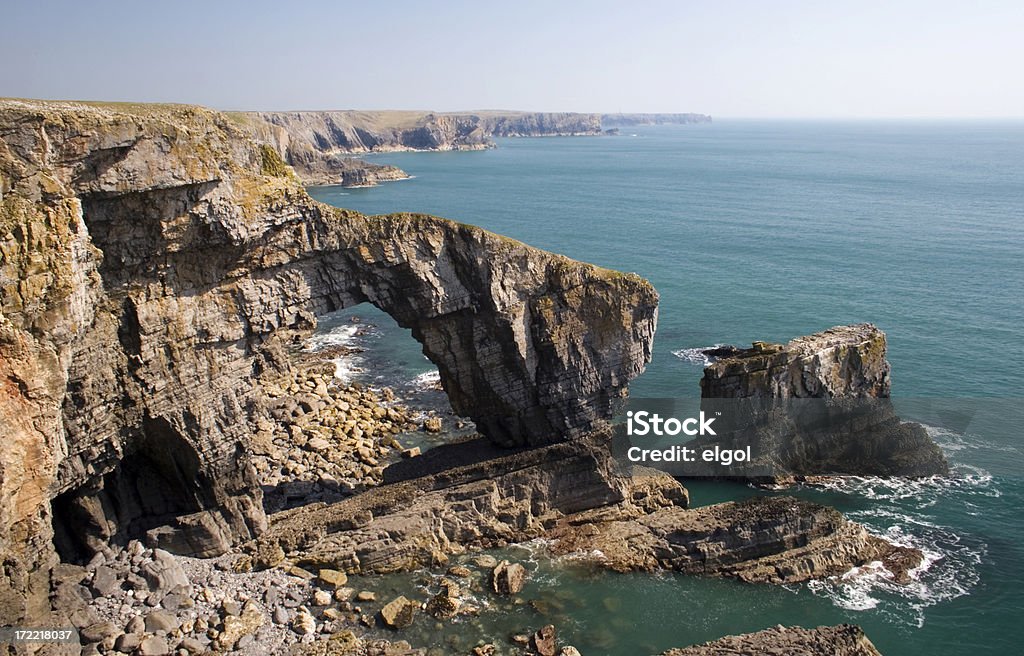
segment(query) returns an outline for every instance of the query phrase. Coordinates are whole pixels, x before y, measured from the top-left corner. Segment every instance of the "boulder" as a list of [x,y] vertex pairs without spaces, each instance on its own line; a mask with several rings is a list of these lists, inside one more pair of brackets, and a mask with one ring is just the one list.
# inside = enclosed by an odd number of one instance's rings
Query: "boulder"
[[462,604],[461,600],[458,597],[461,592],[460,587],[452,581],[445,579],[441,581],[441,590],[433,597],[428,602],[426,608],[427,613],[437,619],[446,619],[452,617],[457,614]]
[[80,629],[79,634],[83,643],[90,643],[101,642],[106,639],[118,635],[120,631],[111,623],[106,621],[102,621],[91,624]]
[[517,594],[523,589],[526,578],[526,570],[521,564],[515,563],[511,563],[506,560],[502,560],[492,571],[492,587],[495,592],[502,595],[510,595]]
[[168,643],[164,638],[156,636],[149,636],[142,640],[137,652],[137,656],[165,656],[171,653]]
[[532,648],[537,652],[538,656],[555,656],[557,652],[557,644],[556,631],[554,625],[546,625],[539,630],[532,636],[531,643]]
[[399,596],[384,606],[380,612],[381,617],[385,625],[391,628],[398,629],[404,628],[410,626],[413,622],[415,617],[415,613],[419,605],[404,596]]
[[244,605],[239,615],[229,615],[224,618],[224,628],[217,637],[214,645],[217,649],[228,651],[235,649],[242,638],[256,633],[264,624],[264,614],[258,605],[250,599]]
[[344,586],[348,580],[347,573],[333,569],[320,569],[318,575],[319,581],[324,585],[332,589]]
[[145,578],[152,590],[166,592],[178,586],[189,586],[190,582],[184,570],[173,555],[162,549],[155,549],[152,560],[145,562],[140,569],[141,573]]
[[133,653],[141,644],[143,637],[141,634],[133,633],[121,634],[115,641],[114,648],[118,651],[124,653]]
[[145,631],[153,633],[159,631],[170,632],[179,626],[178,619],[172,614],[164,610],[154,610],[147,614],[145,618]]
[[90,586],[94,594],[99,597],[107,597],[111,596],[120,590],[120,582],[117,572],[112,568],[106,565],[100,565],[96,569]]
[[310,635],[316,632],[316,621],[306,608],[300,608],[295,617],[292,623],[292,630],[301,635]]

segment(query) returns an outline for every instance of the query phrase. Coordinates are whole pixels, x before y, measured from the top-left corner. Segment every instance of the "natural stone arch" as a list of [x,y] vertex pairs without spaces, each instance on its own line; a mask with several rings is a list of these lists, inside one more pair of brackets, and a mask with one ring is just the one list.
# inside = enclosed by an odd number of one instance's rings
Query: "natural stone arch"
[[[509,446],[538,445],[568,439],[593,429],[597,421],[611,416],[611,401],[624,393],[628,381],[640,373],[649,360],[658,298],[648,283],[639,278],[569,260],[475,228],[423,215],[395,215],[383,217],[348,216],[346,227],[367,231],[355,246],[324,255],[305,276],[310,283],[311,303],[317,312],[368,301],[393,317],[421,343],[424,355],[438,367],[444,388],[456,413],[471,417],[481,432],[499,444]],[[350,280],[352,284],[342,293],[333,291]]]
[[[473,227],[433,217],[406,215],[368,217],[315,203],[285,167],[267,165],[268,153],[231,119],[207,110],[177,106],[115,109],[77,105],[31,105],[13,101],[0,104],[0,123],[9,127],[0,146],[0,176],[5,180],[5,259],[0,264],[0,287],[17,292],[4,297],[1,349],[17,371],[45,371],[46,396],[25,387],[0,400],[0,415],[15,416],[26,408],[53,430],[37,439],[32,431],[22,431],[2,459],[5,472],[21,472],[20,462],[40,463],[40,471],[24,471],[25,489],[44,491],[0,508],[30,522],[32,536],[52,540],[51,500],[97,489],[144,433],[146,417],[161,418],[197,455],[199,493],[174,521],[188,551],[208,554],[259,533],[266,524],[258,481],[248,459],[249,441],[265,411],[255,377],[275,373],[279,335],[313,327],[316,315],[369,300],[410,330],[439,369],[454,410],[470,417],[489,438],[503,445],[537,445],[576,437],[594,428],[650,359],[658,296],[646,281],[547,253]],[[46,566],[34,557],[28,572]]]

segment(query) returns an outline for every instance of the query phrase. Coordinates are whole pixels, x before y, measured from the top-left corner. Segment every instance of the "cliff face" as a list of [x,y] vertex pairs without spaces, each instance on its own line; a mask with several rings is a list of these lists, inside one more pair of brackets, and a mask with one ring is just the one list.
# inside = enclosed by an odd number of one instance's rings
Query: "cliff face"
[[610,403],[650,359],[658,296],[644,280],[583,264],[471,227],[432,217],[405,215],[371,218],[314,203],[272,148],[256,145],[248,125],[201,108],[4,101],[0,103],[0,291],[0,415],[8,429],[0,460],[3,491],[0,513],[8,530],[0,539],[0,550],[8,566],[0,595],[0,614],[6,624],[46,613],[47,572],[54,559],[53,540],[66,558],[86,557],[109,541],[148,532],[152,542],[201,556],[221,552],[236,540],[258,534],[265,525],[260,492],[249,462],[248,440],[266,409],[256,377],[273,377],[282,367],[281,334],[315,326],[315,315],[370,300],[410,328],[438,369],[454,408],[500,445],[542,444],[579,436],[607,417]]
[[444,113],[390,111],[306,111],[302,112],[256,112],[245,116],[282,128],[290,140],[308,143],[319,151],[333,153],[356,153],[404,150],[471,150],[493,147],[490,137],[576,135],[595,135],[601,133],[600,116],[595,114],[510,112]]
[[257,140],[271,145],[288,164],[293,166],[305,184],[339,184],[347,186],[363,186],[409,177],[397,167],[366,162],[351,157],[355,153],[413,150],[476,150],[494,147],[491,137],[570,135],[594,135],[602,133],[599,116],[591,114],[555,113],[496,112],[447,114],[393,111],[372,112],[352,111],[309,111],[305,112],[258,112],[232,115],[235,120],[246,128]]
[[890,399],[891,385],[885,333],[869,323],[835,327],[813,335],[796,338],[785,345],[756,342],[748,349],[723,347],[706,352],[719,359],[705,369],[701,384],[703,406],[707,413],[721,412],[720,431],[715,441],[738,449],[752,444],[755,459],[744,475],[783,477],[797,475],[850,475],[923,476],[948,474],[948,465],[941,451],[921,425],[900,420]]
[[347,186],[363,186],[409,177],[398,168],[355,159],[351,155],[360,153],[416,150],[439,151],[484,149],[494,147],[493,137],[584,136],[602,134],[602,126],[669,124],[684,124],[710,122],[710,116],[695,114],[613,114],[487,111],[479,112],[443,113],[404,111],[298,111],[294,112],[252,112],[231,114],[232,119],[252,134],[258,141],[270,144],[287,163],[292,166],[306,184],[319,185],[339,184]]
[[712,353],[719,359],[705,369],[701,382],[702,396],[706,398],[887,398],[891,392],[890,366],[886,358],[886,335],[870,323],[835,327],[813,335],[796,338],[786,345],[757,342],[749,349],[724,348]]

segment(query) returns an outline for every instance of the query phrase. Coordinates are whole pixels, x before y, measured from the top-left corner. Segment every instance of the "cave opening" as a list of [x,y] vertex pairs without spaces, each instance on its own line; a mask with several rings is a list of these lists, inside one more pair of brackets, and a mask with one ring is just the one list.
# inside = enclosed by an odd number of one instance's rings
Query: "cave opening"
[[58,495],[52,503],[52,519],[55,549],[63,562],[84,563],[107,545],[123,545],[132,539],[143,539],[150,529],[170,524],[178,517],[196,512],[216,505],[210,491],[212,487],[204,478],[199,455],[194,447],[163,417],[147,417],[143,419],[140,434],[128,441],[129,448],[114,469],[101,479]]

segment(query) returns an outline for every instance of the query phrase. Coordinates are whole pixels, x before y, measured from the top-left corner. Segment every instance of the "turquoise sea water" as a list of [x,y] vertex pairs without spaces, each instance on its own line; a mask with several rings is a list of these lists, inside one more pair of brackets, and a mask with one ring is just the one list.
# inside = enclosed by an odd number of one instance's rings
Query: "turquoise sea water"
[[[536,559],[535,595],[569,594],[574,601],[555,619],[567,640],[589,655],[646,653],[782,623],[808,626],[846,621],[861,624],[884,654],[1021,653],[1017,626],[1024,615],[1024,497],[1020,400],[1024,395],[1024,131],[1022,123],[720,121],[708,126],[637,127],[616,137],[507,139],[496,150],[464,153],[399,153],[375,156],[373,160],[398,165],[416,178],[367,189],[316,188],[310,191],[322,201],[372,214],[399,211],[426,212],[476,224],[549,250],[647,277],[662,294],[654,360],[632,387],[635,397],[695,396],[702,366],[686,350],[721,343],[747,344],[753,340],[783,341],[837,324],[871,320],[888,333],[894,394],[974,414],[965,428],[932,431],[956,467],[951,479],[916,482],[851,481],[831,488],[795,492],[835,506],[877,532],[925,549],[930,565],[911,586],[895,586],[879,574],[810,586],[762,587],[665,575],[657,577],[599,574]],[[369,310],[381,326],[384,353],[411,377],[429,369],[411,338]],[[730,483],[689,482],[696,504],[762,493]]]

